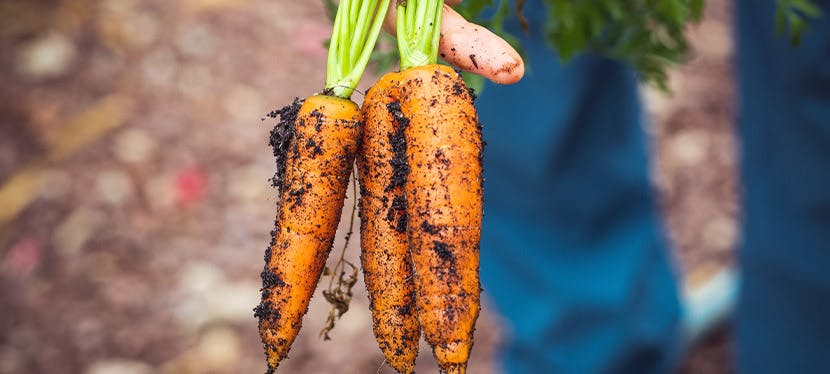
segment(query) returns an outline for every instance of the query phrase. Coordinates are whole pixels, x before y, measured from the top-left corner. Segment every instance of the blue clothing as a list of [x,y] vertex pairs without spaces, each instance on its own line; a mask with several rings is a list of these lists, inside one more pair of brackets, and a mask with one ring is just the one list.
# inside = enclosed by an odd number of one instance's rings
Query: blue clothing
[[741,166],[743,185],[743,243],[740,259],[743,275],[743,284],[737,312],[737,364],[739,371],[747,373],[830,373],[830,18],[830,1],[820,0],[825,19],[812,23],[798,47],[793,47],[789,40],[776,32],[774,21],[774,3],[770,0],[739,0],[737,21],[740,103],[738,129],[742,143]]
[[[513,25],[508,25],[520,38],[531,63],[525,78],[515,86],[486,86],[477,104],[485,136],[485,205],[481,254],[484,292],[508,321],[509,335],[502,357],[506,373],[550,373],[659,372],[667,370],[675,342],[679,312],[676,285],[650,179],[647,158],[647,146],[635,75],[621,64],[594,56],[583,56],[563,66],[539,35],[526,36]],[[538,1],[528,1],[528,14],[534,30],[539,30],[544,13]]]
[[[527,36],[513,23],[507,28],[520,38],[531,64],[524,80],[515,86],[487,85],[477,104],[488,146],[485,150],[485,211],[481,251],[483,288],[508,323],[508,335],[501,359],[506,373],[644,373],[669,371],[676,357],[679,310],[677,287],[649,173],[646,138],[634,74],[618,63],[587,54],[562,66],[537,32],[547,12],[538,0],[530,0],[526,10],[536,34]],[[812,25],[797,49],[774,29],[774,0],[736,0],[740,101],[739,126],[743,196],[742,288],[737,316],[737,366],[744,373],[830,373],[830,19],[830,0],[821,0],[825,19]]]

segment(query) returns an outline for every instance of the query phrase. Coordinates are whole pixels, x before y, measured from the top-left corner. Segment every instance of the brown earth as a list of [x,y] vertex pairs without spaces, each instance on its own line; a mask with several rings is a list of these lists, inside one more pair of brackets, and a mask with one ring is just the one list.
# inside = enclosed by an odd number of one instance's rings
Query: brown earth
[[[271,123],[258,120],[269,111],[322,88],[326,55],[322,43],[330,28],[320,2],[252,0],[71,0],[0,1],[0,144],[0,373],[219,373],[260,372],[265,368],[252,311],[258,300],[263,253],[269,237],[276,202],[267,178],[273,174],[273,157],[267,143]],[[673,97],[647,92],[656,157],[655,173],[671,236],[684,271],[706,273],[729,262],[736,238],[735,161],[731,119],[733,111],[728,10],[722,1],[713,1],[705,21],[691,30],[695,50],[689,63],[672,74]],[[283,373],[390,373],[372,337],[365,293],[360,285],[349,312],[338,323],[329,342],[317,337],[329,311],[321,295],[316,295]],[[500,334],[498,319],[486,305],[478,326],[470,373],[496,372],[495,357]],[[698,350],[682,369],[694,373],[729,372],[724,336]],[[425,346],[418,362],[418,372],[437,372]],[[355,262],[358,250],[353,244],[347,256]]]

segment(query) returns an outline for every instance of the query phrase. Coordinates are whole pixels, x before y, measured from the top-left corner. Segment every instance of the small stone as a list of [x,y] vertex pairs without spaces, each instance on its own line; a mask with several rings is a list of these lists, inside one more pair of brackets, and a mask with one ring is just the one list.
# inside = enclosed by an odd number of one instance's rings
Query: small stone
[[253,306],[257,305],[260,300],[260,294],[258,290],[262,286],[258,283],[250,282],[232,282],[234,283],[224,284],[215,289],[215,294],[210,300],[210,304],[215,311],[214,319],[230,322],[241,323],[245,323],[250,320]]
[[42,79],[59,77],[67,73],[68,69],[75,57],[76,53],[76,48],[72,41],[65,35],[57,33],[50,33],[24,45],[19,51],[17,68],[18,72],[32,79]]
[[216,285],[224,282],[224,276],[220,269],[211,263],[202,261],[194,261],[187,264],[180,272],[179,285],[180,289],[185,293],[198,294],[207,294]]
[[261,118],[264,106],[261,94],[253,88],[245,85],[235,85],[229,92],[225,98],[225,108],[226,112],[238,120],[244,122],[248,122],[253,118]]
[[180,93],[194,99],[200,99],[206,96],[210,88],[210,83],[212,80],[212,75],[210,69],[204,65],[190,63],[192,64],[186,64],[181,67],[179,78],[177,82],[177,87]]
[[736,243],[738,235],[737,223],[734,218],[724,215],[720,215],[706,223],[703,229],[703,242],[706,247],[719,251],[727,251],[733,249]]
[[86,369],[84,373],[87,374],[149,374],[153,372],[153,368],[146,363],[124,359],[109,359],[95,362]]
[[730,31],[727,23],[709,19],[704,21],[697,25],[692,40],[696,53],[703,55],[711,60],[724,61],[730,58],[734,49]]
[[188,25],[182,28],[176,40],[177,48],[182,55],[188,57],[195,59],[206,59],[213,55],[215,48],[215,37],[208,26],[203,24],[198,24],[194,25]]
[[67,257],[73,257],[77,256],[95,231],[101,226],[105,220],[103,214],[96,210],[92,210],[84,208],[79,208],[70,214],[68,218],[55,229],[52,238],[52,243],[60,254]]
[[101,199],[105,202],[116,206],[120,206],[127,202],[133,193],[133,183],[129,175],[122,170],[114,169],[108,169],[100,172],[96,180],[96,191]]
[[15,373],[22,372],[23,360],[19,351],[15,349],[10,346],[4,346],[0,348],[0,373]]
[[708,139],[705,134],[695,130],[684,130],[673,137],[670,142],[669,147],[670,153],[673,159],[683,166],[693,166],[697,165],[705,159],[708,146]]
[[239,360],[241,351],[240,344],[240,340],[236,332],[232,329],[228,327],[217,327],[209,330],[203,335],[197,348],[198,355],[201,361],[209,371],[226,370],[232,368],[235,363]]
[[146,161],[150,158],[157,147],[157,143],[155,139],[150,136],[145,130],[137,128],[131,128],[122,132],[116,139],[113,146],[113,151],[117,159],[125,163],[129,163],[133,164],[142,163]]
[[142,76],[147,83],[152,86],[162,86],[168,84],[174,78],[177,68],[178,63],[174,52],[169,48],[165,47],[161,47],[146,55],[141,62]]
[[137,12],[130,15],[124,24],[125,31],[129,37],[130,41],[135,45],[141,47],[146,47],[151,45],[158,39],[161,29],[159,20],[150,12]]
[[255,203],[260,203],[267,200],[269,189],[268,177],[270,176],[268,172],[255,165],[245,167],[235,168],[230,174],[227,180],[227,187],[229,195],[236,201]]
[[44,200],[57,201],[62,199],[68,196],[72,186],[72,180],[67,172],[57,169],[50,170],[45,170],[42,175],[40,183],[41,183],[39,196]]
[[150,206],[155,210],[167,210],[174,206],[176,197],[175,178],[170,175],[165,174],[152,177],[146,182],[144,188],[145,188],[146,198]]

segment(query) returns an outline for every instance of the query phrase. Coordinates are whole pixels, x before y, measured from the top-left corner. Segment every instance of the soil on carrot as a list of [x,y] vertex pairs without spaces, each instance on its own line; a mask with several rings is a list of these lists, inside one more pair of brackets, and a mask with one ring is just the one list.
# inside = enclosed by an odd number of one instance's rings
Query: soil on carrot
[[407,204],[404,195],[398,195],[393,198],[392,203],[388,210],[386,219],[394,228],[397,232],[402,233],[406,232],[407,226],[408,214],[406,211]]
[[[270,133],[269,144],[272,148],[274,156],[276,160],[276,171],[271,180],[273,186],[281,192],[284,184],[285,169],[291,142],[294,138],[296,130],[295,124],[298,113],[304,101],[303,99],[295,98],[292,103],[280,109],[275,110],[268,113],[266,117],[275,118],[279,116],[279,120]],[[319,145],[314,144],[315,150],[319,148]]]
[[393,158],[389,161],[393,169],[393,174],[389,184],[386,188],[387,193],[393,189],[404,185],[410,170],[407,160],[406,155],[407,144],[405,138],[405,130],[409,123],[409,119],[405,117],[401,109],[400,102],[395,101],[387,104],[387,109],[392,115],[397,125],[396,132],[388,134],[388,139],[394,153]]
[[440,232],[440,228],[437,226],[429,224],[426,220],[423,220],[421,224],[421,229],[426,232],[430,234],[436,234]]
[[435,240],[437,241],[433,241],[433,251],[444,261],[451,263],[451,264],[455,262],[455,257],[451,250],[450,250],[448,245],[444,242]]

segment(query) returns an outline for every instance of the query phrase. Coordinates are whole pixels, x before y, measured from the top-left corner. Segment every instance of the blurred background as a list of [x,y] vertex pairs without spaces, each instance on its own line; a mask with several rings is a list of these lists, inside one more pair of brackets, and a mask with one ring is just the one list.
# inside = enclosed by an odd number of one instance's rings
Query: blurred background
[[[275,193],[268,181],[275,167],[267,142],[273,120],[261,121],[265,113],[323,88],[329,22],[320,1],[252,0],[29,0],[0,2],[0,354],[0,373],[243,373],[264,371],[264,361],[252,309],[258,302],[263,255],[275,215]],[[710,0],[704,21],[690,30],[693,50],[689,63],[671,73],[672,97],[643,88],[651,118],[656,182],[678,262],[690,288],[701,284],[730,262],[737,237],[735,185],[730,20],[728,1]],[[330,308],[318,294],[313,300],[302,331],[282,369],[287,373],[391,373],[374,341],[362,279],[349,311],[338,323],[329,342],[317,338]],[[727,327],[696,345],[684,360],[681,373],[730,373]],[[502,327],[486,304],[478,323],[470,373],[493,373]],[[418,363],[418,372],[438,372],[425,345]],[[358,258],[357,240],[353,240],[346,257]],[[352,191],[343,215],[350,213]],[[335,247],[342,244],[342,226]]]

